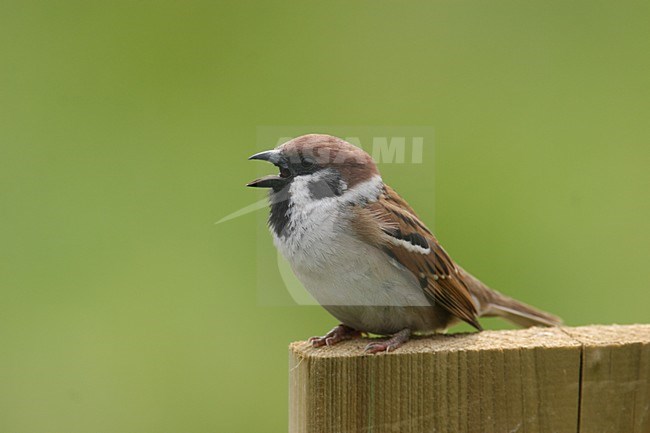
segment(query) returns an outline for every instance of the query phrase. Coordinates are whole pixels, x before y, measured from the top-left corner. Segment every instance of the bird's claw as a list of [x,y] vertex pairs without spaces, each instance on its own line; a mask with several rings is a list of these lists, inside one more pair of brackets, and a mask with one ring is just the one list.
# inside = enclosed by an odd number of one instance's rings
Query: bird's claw
[[309,338],[308,341],[314,347],[330,346],[334,344],[335,344],[334,340],[326,335],[327,336],[317,337],[317,336]]
[[362,334],[360,332],[344,325],[339,325],[322,337],[317,336],[309,338],[308,341],[313,347],[332,346],[342,341],[357,337],[358,337]]
[[366,346],[364,350],[365,353],[374,354],[382,352],[386,352],[386,353],[390,352],[394,350],[400,346],[393,344],[387,344],[387,342],[383,342],[381,343],[371,343]]
[[409,340],[411,333],[410,329],[404,329],[394,334],[394,335],[387,340],[379,342],[374,342],[367,345],[364,350],[365,353],[374,354],[382,352],[386,352],[387,353],[393,351]]

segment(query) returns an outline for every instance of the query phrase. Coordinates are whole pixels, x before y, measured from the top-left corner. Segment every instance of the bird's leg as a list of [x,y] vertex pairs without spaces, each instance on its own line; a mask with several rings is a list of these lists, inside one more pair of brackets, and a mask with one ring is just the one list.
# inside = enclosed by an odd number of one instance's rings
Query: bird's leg
[[392,335],[392,337],[387,340],[380,342],[372,343],[368,344],[365,348],[365,352],[372,354],[382,352],[388,352],[392,351],[396,349],[409,340],[411,333],[410,329],[406,328]]
[[359,337],[361,336],[361,332],[342,324],[340,324],[334,328],[329,332],[325,335],[321,337],[312,337],[308,340],[312,345],[314,347],[331,346],[339,342],[350,339]]

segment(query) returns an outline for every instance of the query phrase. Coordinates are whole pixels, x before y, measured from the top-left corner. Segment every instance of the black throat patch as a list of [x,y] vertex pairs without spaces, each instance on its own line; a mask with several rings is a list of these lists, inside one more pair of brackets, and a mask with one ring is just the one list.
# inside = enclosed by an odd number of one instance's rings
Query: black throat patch
[[277,236],[281,236],[285,234],[285,229],[289,221],[289,215],[288,215],[290,204],[290,200],[289,185],[279,191],[276,191],[270,194],[271,208],[268,223],[270,228],[274,231]]

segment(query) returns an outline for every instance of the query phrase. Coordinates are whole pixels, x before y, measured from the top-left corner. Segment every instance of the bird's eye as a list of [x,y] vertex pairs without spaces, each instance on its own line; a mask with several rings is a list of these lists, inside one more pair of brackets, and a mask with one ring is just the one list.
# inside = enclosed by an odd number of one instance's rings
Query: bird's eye
[[306,168],[310,167],[314,165],[314,162],[311,160],[306,158],[301,160],[301,165]]

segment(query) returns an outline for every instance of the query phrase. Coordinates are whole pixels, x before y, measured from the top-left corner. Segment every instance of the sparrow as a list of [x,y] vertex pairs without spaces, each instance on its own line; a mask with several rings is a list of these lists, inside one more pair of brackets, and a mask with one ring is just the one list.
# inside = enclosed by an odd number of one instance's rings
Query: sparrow
[[287,260],[296,276],[308,291],[340,324],[322,337],[313,337],[309,340],[314,347],[329,346],[345,340],[371,334],[390,338],[369,343],[365,349],[367,353],[390,352],[401,346],[414,334],[425,335],[443,331],[462,320],[481,332],[479,317],[499,316],[520,326],[556,326],[562,323],[558,317],[534,308],[491,289],[454,262],[409,204],[384,182],[371,156],[361,149],[337,137],[320,134],[310,134],[295,138],[271,150],[257,153],[248,159],[268,161],[279,169],[279,174],[265,176],[250,182],[246,186],[269,189],[270,212],[268,224],[275,246]]

